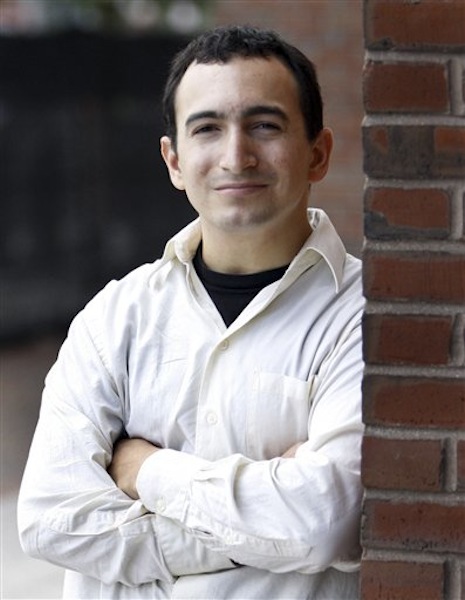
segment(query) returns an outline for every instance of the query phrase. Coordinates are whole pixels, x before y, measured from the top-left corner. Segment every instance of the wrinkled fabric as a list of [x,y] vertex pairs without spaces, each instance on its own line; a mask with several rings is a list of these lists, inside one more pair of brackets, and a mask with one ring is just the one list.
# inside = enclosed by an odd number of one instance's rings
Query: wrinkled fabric
[[[308,599],[321,600],[358,598],[359,529],[362,488],[360,483],[361,405],[361,316],[363,309],[360,261],[347,254],[327,216],[320,210],[310,210],[311,235],[280,280],[264,288],[228,328],[192,268],[192,258],[200,241],[200,224],[196,220],[169,241],[162,258],[108,284],[74,320],[56,362],[47,376],[39,419],[20,491],[18,518],[22,546],[28,554],[66,567],[64,598]],[[135,502],[116,487],[107,472],[114,444],[121,435],[143,438],[164,449],[146,459],[136,480],[140,499]],[[294,459],[280,457],[296,442],[302,442]]]

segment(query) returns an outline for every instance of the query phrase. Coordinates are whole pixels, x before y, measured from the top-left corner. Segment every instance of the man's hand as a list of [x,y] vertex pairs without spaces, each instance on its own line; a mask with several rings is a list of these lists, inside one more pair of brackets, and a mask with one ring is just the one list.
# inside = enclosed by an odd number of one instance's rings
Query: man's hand
[[297,450],[302,444],[304,442],[299,442],[290,447],[282,456],[284,458],[294,458]]
[[108,472],[118,487],[129,496],[134,499],[138,499],[139,497],[136,487],[136,481],[139,470],[146,458],[160,449],[152,444],[142,439],[134,438],[132,439],[123,439],[117,442],[114,447],[112,461],[108,469]]

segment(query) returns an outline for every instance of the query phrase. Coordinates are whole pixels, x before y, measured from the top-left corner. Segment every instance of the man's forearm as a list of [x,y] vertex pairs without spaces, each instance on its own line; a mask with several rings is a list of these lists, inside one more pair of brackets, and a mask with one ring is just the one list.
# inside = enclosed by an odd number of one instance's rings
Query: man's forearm
[[[205,573],[234,568],[237,566],[225,556],[210,550],[201,542],[178,524],[159,515],[157,519],[157,537],[162,548],[165,561],[172,575],[177,576]],[[147,458],[161,449],[145,440],[138,438],[124,438],[117,442],[114,447],[112,461],[108,469],[110,475],[121,490],[130,497],[135,500],[139,499],[136,482],[140,468]]]
[[[141,467],[137,480],[140,499],[147,508],[159,516],[172,521],[212,551],[241,564],[276,572],[323,570],[335,563],[351,561],[356,547],[361,495],[358,471],[345,464],[342,454],[329,460],[330,454],[315,452],[308,443],[298,449],[296,457],[279,457],[269,460],[255,461],[238,454],[212,461],[179,451],[164,449],[148,457]],[[352,439],[354,446],[358,446],[359,426],[352,431],[346,430],[343,435]],[[179,558],[186,551],[178,546]],[[349,440],[340,445],[347,448]]]
[[139,498],[136,485],[137,476],[143,463],[150,455],[159,450],[159,448],[145,440],[137,438],[129,439],[126,438],[119,441],[114,447],[112,461],[108,469],[108,472],[118,487],[130,497],[135,500]]
[[[139,495],[136,484],[139,471],[144,461],[151,455],[161,449],[160,448],[143,439],[137,438],[125,438],[115,444],[112,461],[108,469],[110,475],[118,487],[130,497],[135,500],[139,499]],[[282,456],[284,458],[293,458],[298,448],[303,442],[298,442],[289,448]]]

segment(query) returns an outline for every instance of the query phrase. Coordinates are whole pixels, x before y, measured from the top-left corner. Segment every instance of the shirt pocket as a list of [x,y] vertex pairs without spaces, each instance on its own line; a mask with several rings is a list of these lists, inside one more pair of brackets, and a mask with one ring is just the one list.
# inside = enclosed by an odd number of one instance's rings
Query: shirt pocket
[[253,378],[253,385],[252,402],[248,404],[246,432],[248,457],[256,460],[269,459],[280,456],[294,444],[308,440],[308,423],[315,381],[314,377],[308,380],[303,380],[290,376],[268,372],[256,371]]

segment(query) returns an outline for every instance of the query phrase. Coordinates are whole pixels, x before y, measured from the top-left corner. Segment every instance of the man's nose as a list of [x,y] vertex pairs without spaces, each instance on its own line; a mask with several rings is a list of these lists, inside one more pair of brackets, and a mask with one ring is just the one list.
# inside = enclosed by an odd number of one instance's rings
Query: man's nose
[[221,168],[235,174],[239,174],[245,170],[255,167],[258,163],[255,146],[244,131],[236,130],[232,130],[225,136],[223,146],[221,150],[220,165]]

